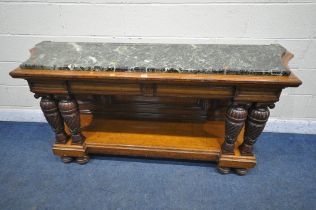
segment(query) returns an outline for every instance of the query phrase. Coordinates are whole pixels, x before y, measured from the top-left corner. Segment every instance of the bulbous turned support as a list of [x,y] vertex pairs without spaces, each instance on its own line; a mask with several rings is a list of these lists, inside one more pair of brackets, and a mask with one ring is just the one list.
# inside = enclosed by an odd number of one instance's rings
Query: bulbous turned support
[[64,128],[64,122],[59,112],[57,104],[55,100],[52,96],[49,95],[41,97],[40,106],[42,110],[47,121],[53,130],[55,134],[55,143],[59,144],[63,144],[67,142],[69,136],[65,133]]
[[255,143],[257,138],[259,137],[263,130],[269,117],[270,113],[268,107],[268,106],[272,108],[274,107],[274,103],[273,105],[267,105],[263,104],[259,105],[257,104],[249,109],[248,116],[245,126],[244,140],[242,144],[239,147],[242,156],[243,155],[248,156],[252,156],[253,154],[253,146]]
[[85,137],[82,135],[80,125],[80,115],[77,102],[76,101],[73,97],[67,96],[62,98],[61,99],[58,106],[62,116],[71,133],[72,143],[72,144],[76,144],[80,145],[84,143]]
[[244,125],[244,123],[247,117],[247,111],[248,105],[240,104],[234,104],[229,107],[228,108],[226,112],[225,129],[225,140],[223,144],[222,145],[222,154],[234,154],[234,148],[236,140],[240,132]]

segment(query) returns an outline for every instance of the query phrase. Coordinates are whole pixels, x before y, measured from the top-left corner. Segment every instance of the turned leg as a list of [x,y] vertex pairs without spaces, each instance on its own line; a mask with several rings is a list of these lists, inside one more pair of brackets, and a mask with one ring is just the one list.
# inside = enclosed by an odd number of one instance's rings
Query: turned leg
[[222,154],[234,154],[234,148],[236,140],[242,128],[247,117],[247,109],[246,105],[238,104],[233,104],[232,106],[228,107],[226,114],[225,127],[225,139],[223,144],[222,145]]
[[[226,112],[225,127],[225,137],[223,145],[222,143],[221,151],[222,155],[234,155],[234,149],[236,140],[240,132],[244,125],[244,123],[247,117],[247,104],[234,104],[230,106],[229,106]],[[232,170],[228,167],[224,167],[219,165],[218,167],[218,171],[223,174],[227,174]]]
[[68,137],[64,130],[64,123],[59,111],[58,108],[57,104],[53,97],[48,95],[49,96],[43,96],[40,102],[40,106],[43,112],[45,117],[49,124],[52,128],[55,133],[55,143],[59,144],[63,144],[67,142],[68,138]]
[[[241,154],[247,156],[252,156],[253,154],[253,146],[256,141],[256,140],[262,132],[269,117],[270,111],[269,113],[268,105],[258,105],[258,104],[250,108],[248,116],[245,127],[244,140],[242,144],[239,147]],[[269,107],[273,108],[275,104],[269,106]]]
[[71,133],[72,143],[72,144],[76,144],[80,145],[84,143],[85,137],[81,134],[80,121],[80,115],[77,102],[76,101],[73,97],[68,96],[63,98],[59,101],[59,109],[63,118]]

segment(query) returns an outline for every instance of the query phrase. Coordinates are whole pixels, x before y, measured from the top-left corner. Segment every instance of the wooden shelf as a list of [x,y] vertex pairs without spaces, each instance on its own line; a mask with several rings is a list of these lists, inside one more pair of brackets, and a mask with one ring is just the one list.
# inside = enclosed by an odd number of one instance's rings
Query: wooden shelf
[[220,151],[220,147],[224,130],[222,124],[213,122],[201,123],[175,122],[164,122],[132,120],[117,120],[95,119],[92,124],[84,129],[83,133],[87,137],[86,144],[88,153],[113,154],[152,157],[177,158],[186,158],[200,160],[216,160]]
[[75,156],[79,157],[85,154],[95,154],[118,155],[136,156],[165,158],[184,159],[208,161],[219,161],[222,156],[224,165],[234,166],[234,162],[241,161],[245,162],[245,167],[248,168],[255,166],[255,159],[253,156],[249,157],[240,156],[239,150],[237,148],[242,140],[242,135],[239,136],[237,142],[235,150],[235,155],[229,155],[221,156],[220,148],[223,141],[224,131],[224,121],[190,122],[175,122],[135,120],[124,120],[100,118],[93,119],[91,115],[82,115],[81,120],[83,127],[83,133],[86,138],[84,146],[72,145],[70,141],[66,144],[55,144],[53,150],[56,155],[63,156]]

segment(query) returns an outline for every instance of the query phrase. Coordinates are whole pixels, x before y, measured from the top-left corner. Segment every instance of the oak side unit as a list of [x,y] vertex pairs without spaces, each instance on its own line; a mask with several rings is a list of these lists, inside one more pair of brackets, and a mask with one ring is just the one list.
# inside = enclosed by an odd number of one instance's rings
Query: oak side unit
[[53,153],[61,158],[66,164],[74,160],[80,164],[88,163],[90,154],[121,155],[210,161],[217,161],[220,173],[229,173],[232,168],[240,175],[246,174],[248,169],[255,167],[256,159],[253,148],[269,117],[269,111],[279,99],[282,90],[287,87],[298,87],[302,82],[288,69],[288,61],[294,56],[279,45],[217,45],[205,44],[197,45],[175,44],[135,44],[113,43],[74,43],[44,41],[38,44],[31,51],[31,57],[18,68],[9,73],[12,77],[26,79],[32,92],[40,99],[40,106],[49,124],[54,131],[56,140],[53,146]]

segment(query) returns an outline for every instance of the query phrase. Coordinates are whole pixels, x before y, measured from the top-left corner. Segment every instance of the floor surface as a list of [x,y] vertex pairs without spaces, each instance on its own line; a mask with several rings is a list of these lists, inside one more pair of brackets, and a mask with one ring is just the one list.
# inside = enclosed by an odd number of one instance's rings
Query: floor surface
[[316,210],[316,135],[263,133],[256,145],[256,151],[258,165],[245,176],[239,176],[235,174],[221,175],[216,170],[216,165],[212,163],[168,160],[152,160],[137,158],[109,157],[95,157],[87,164],[82,166],[74,163],[65,164],[52,154],[51,147],[54,141],[52,131],[46,123],[32,123],[0,122],[0,209],[7,210],[11,209],[36,210],[50,209],[67,210],[76,209],[99,210],[124,209],[128,210],[157,209],[192,210],[233,209],[240,210],[297,209]]

